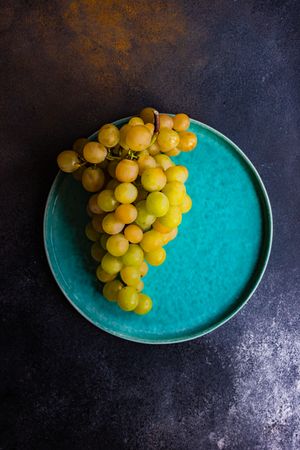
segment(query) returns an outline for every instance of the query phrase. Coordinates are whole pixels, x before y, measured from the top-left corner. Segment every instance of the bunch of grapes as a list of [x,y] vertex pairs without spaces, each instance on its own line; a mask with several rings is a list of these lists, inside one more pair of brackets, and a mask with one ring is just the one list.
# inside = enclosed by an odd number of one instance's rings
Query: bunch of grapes
[[103,295],[108,301],[116,302],[122,310],[135,312],[140,315],[148,313],[152,307],[152,299],[142,292],[144,288],[143,277],[148,273],[148,264],[159,267],[166,259],[165,245],[176,237],[183,214],[188,212],[192,206],[192,201],[186,190],[185,183],[188,177],[188,171],[186,167],[174,163],[170,158],[192,150],[197,146],[197,136],[189,130],[190,120],[186,114],[178,114],[172,117],[148,107],[142,110],[139,117],[133,117],[119,129],[114,124],[106,124],[100,128],[96,142],[81,138],[76,140],[72,150],[63,151],[58,156],[57,161],[60,169],[73,175],[91,195],[86,209],[91,221],[86,226],[85,232],[88,239],[93,242],[91,249],[91,257],[99,263],[95,274],[103,286]]

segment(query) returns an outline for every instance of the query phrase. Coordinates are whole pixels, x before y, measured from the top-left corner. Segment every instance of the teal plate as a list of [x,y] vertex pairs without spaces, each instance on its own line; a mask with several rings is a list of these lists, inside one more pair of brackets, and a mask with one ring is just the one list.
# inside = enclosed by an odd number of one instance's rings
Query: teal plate
[[[237,313],[252,295],[261,280],[268,261],[272,240],[272,213],[266,190],[255,168],[239,148],[222,134],[202,123],[191,120],[191,130],[198,135],[198,146],[193,152],[182,154],[175,158],[177,164],[187,165],[189,172],[187,189],[193,200],[193,209],[183,219],[177,238],[167,245],[167,258],[163,266],[150,268],[145,280],[145,292],[153,298],[153,310],[146,317],[124,312],[115,305],[105,300],[101,294],[101,285],[96,281],[95,274],[96,265],[90,258],[90,243],[85,237],[84,228],[89,219],[86,213],[86,203],[89,196],[72,176],[59,173],[53,184],[47,201],[44,219],[44,243],[50,267],[57,282],[66,297],[83,316],[99,328],[122,338],[143,343],[174,343],[199,337],[217,328]],[[129,118],[115,122],[119,127]]]

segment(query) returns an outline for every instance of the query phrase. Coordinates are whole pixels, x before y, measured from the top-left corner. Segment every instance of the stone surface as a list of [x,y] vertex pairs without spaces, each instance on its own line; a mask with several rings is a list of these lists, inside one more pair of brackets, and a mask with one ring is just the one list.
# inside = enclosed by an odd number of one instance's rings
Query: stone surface
[[[299,1],[176,1],[132,2],[75,0],[46,2],[4,0],[0,9],[1,163],[1,245],[0,249],[1,317],[0,450],[101,449],[148,450],[159,449],[174,450],[239,449],[295,450],[300,448],[299,373],[300,220],[299,85]],[[46,262],[42,241],[42,215],[47,194],[56,171],[55,158],[58,151],[69,146],[76,137],[90,134],[102,123],[134,113],[149,103],[162,111],[183,111],[225,133],[242,148],[258,169],[268,190],[273,208],[275,237],[270,263],[262,283],[250,302],[234,319],[210,335],[191,342],[169,346],[148,346],[123,341],[102,332],[87,322],[67,303],[55,283]]]

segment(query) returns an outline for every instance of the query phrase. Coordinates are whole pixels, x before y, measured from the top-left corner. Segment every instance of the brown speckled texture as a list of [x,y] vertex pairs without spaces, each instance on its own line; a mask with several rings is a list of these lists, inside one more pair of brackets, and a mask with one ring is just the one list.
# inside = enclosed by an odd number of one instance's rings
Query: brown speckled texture
[[[39,1],[3,0],[0,9],[1,162],[0,331],[1,348],[0,389],[0,450],[100,450],[126,450],[298,450],[300,446],[299,302],[300,292],[299,250],[300,246],[299,71],[299,2],[295,0],[277,1],[140,1]],[[184,111],[225,133],[245,151],[260,172],[270,195],[275,221],[275,238],[271,260],[263,281],[248,306],[231,321],[209,336],[185,344],[152,347],[123,341],[101,332],[86,321],[68,304],[55,284],[46,262],[42,244],[42,216],[44,204],[56,169],[55,158],[58,151],[70,145],[74,138],[92,133],[101,123],[132,114],[148,103],[163,111]]]

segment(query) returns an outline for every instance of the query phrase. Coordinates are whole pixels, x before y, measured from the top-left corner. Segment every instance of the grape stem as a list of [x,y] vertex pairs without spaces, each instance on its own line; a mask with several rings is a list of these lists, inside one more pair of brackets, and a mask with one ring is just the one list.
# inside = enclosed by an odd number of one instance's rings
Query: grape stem
[[154,133],[158,133],[160,128],[160,120],[159,113],[158,111],[154,109],[153,111],[154,117]]

